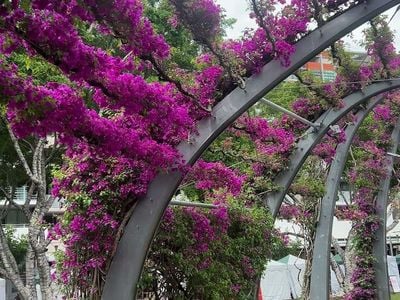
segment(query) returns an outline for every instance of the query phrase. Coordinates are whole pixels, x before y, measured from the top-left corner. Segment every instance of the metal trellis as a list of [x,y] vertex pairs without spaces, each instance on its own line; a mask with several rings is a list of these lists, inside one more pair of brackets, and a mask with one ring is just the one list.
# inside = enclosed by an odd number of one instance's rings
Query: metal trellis
[[[212,116],[199,122],[198,133],[191,144],[183,143],[178,147],[188,165],[192,165],[202,153],[223,131],[262,97],[300,67],[330,45],[365,22],[396,5],[400,3],[400,0],[369,0],[346,11],[311,33],[304,37],[295,45],[297,50],[291,58],[291,65],[286,68],[281,65],[279,61],[272,61],[265,65],[260,73],[249,78],[246,82],[246,90],[237,88],[216,105],[212,112]],[[136,292],[136,286],[139,280],[146,256],[160,221],[167,206],[182,179],[182,174],[177,171],[166,174],[159,174],[150,185],[147,195],[139,201],[125,229],[108,273],[102,297],[105,300],[130,300],[135,298]],[[376,89],[375,94],[365,98],[371,97],[381,92],[393,89],[386,82],[382,85],[378,83],[373,85],[370,90]],[[393,81],[392,84],[399,86],[398,81]],[[362,97],[362,93],[358,93],[355,97]]]

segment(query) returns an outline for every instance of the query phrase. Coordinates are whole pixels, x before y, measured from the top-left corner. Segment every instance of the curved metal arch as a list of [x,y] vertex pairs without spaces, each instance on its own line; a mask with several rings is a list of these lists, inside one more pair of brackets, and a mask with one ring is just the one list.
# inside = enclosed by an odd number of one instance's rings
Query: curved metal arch
[[334,213],[338,189],[348,154],[350,148],[356,133],[364,120],[368,115],[370,111],[384,99],[383,95],[378,97],[370,101],[366,109],[358,112],[356,122],[347,126],[345,130],[346,137],[346,141],[337,147],[335,156],[330,168],[325,187],[326,189],[325,194],[321,202],[320,215],[316,230],[313,253],[311,281],[310,294],[310,299],[329,300],[330,282],[330,256],[332,236],[332,232]]
[[[207,147],[231,124],[263,96],[287,77],[328,46],[365,22],[400,3],[400,0],[369,0],[350,9],[329,22],[320,28],[301,39],[296,45],[297,51],[291,58],[292,64],[287,68],[282,67],[278,61],[273,61],[264,66],[260,74],[250,77],[246,82],[246,89],[242,90],[238,88],[225,97],[213,110],[211,117],[201,121],[198,126],[198,134],[191,144],[182,144],[178,147],[188,165],[193,164]],[[153,181],[145,198],[139,201],[131,218],[126,227],[119,244],[107,276],[102,299],[133,299],[136,294],[136,285],[139,280],[144,261],[161,218],[170,200],[182,179],[182,174],[178,172],[172,172],[168,174],[160,174]]]
[[[166,208],[171,197],[180,184],[182,176],[178,171],[167,174],[159,174],[151,184],[146,198],[139,202],[130,221],[127,226],[122,240],[124,247],[120,255],[115,257],[119,259],[119,267],[136,278],[134,291],[136,292],[136,284],[140,277],[143,262],[129,261],[129,257],[133,254],[142,255],[144,260],[149,247],[160,220]],[[351,110],[371,98],[381,93],[395,89],[400,87],[400,79],[393,79],[385,82],[381,82],[373,84],[365,88],[364,92],[357,92],[349,96],[344,99],[345,106],[338,110],[331,109],[324,113],[318,120],[321,121],[321,129],[316,133],[309,129],[307,137],[300,141],[297,149],[291,157],[291,167],[280,178],[286,178],[284,188],[276,194],[284,196],[295,176],[314,146],[318,144],[329,129],[329,126],[337,122]],[[134,297],[127,296],[123,290],[109,290],[113,287],[110,285],[108,291],[109,295],[117,293],[119,299],[130,299]],[[279,210],[282,200],[276,197],[275,204],[272,208],[275,213]],[[132,277],[124,276],[119,275],[126,286],[129,282],[132,286]],[[135,267],[139,274],[132,272],[132,267]],[[122,292],[125,296],[119,296]],[[297,165],[293,162],[297,160]],[[107,297],[102,299],[112,299]]]
[[[383,300],[390,299],[390,293],[388,276],[387,259],[386,227],[387,219],[387,209],[390,184],[392,176],[391,176],[394,163],[394,158],[391,156],[388,157],[388,164],[386,169],[387,177],[383,179],[380,185],[380,190],[377,196],[376,203],[376,214],[379,219],[379,227],[375,234],[376,239],[375,239],[373,247],[373,255],[376,260],[374,267],[376,282],[378,299]],[[391,138],[393,144],[390,152],[396,153],[397,151],[400,140],[400,120],[399,118],[392,133]]]
[[290,186],[299,170],[310,153],[313,149],[321,140],[328,131],[331,125],[336,123],[351,110],[371,98],[384,92],[395,89],[400,87],[400,79],[396,79],[385,82],[375,83],[365,88],[365,90],[361,92],[356,92],[345,98],[345,106],[339,110],[331,109],[325,112],[315,123],[321,123],[320,131],[316,132],[308,128],[306,137],[298,143],[297,148],[291,155],[287,170],[279,174],[273,182],[282,188],[278,191],[267,195],[264,200],[267,204],[274,217],[276,217],[285,196]]

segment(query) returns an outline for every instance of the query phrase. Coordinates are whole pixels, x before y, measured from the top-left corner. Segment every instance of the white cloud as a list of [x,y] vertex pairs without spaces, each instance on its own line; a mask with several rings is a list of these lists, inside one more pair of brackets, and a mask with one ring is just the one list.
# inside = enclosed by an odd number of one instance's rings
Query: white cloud
[[241,36],[243,31],[247,28],[255,28],[256,24],[255,24],[254,20],[250,19],[249,16],[248,4],[247,0],[215,0],[219,5],[225,9],[227,17],[231,17],[236,19],[237,21],[232,29],[228,29],[227,32],[229,38],[237,38]]
[[[349,36],[345,37],[344,40],[346,44],[348,49],[360,51],[364,50],[362,46],[360,46],[360,42],[361,43],[363,39],[363,35],[362,31],[369,26],[367,25],[369,24],[365,24],[353,31],[353,33]],[[397,31],[398,27],[400,23],[400,13],[399,11],[391,21],[389,25],[390,25],[390,27],[394,33],[395,39],[395,44],[398,51],[400,50],[400,37]],[[387,15],[390,19],[396,11],[396,7],[385,12],[384,15]]]

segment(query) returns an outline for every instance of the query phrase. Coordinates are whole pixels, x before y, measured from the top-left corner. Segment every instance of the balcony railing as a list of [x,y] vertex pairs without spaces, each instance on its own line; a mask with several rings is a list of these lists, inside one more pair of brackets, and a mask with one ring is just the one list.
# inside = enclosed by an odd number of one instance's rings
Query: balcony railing
[[[13,200],[16,204],[20,205],[24,205],[26,200],[28,196],[28,187],[26,186],[22,186],[15,189]],[[50,209],[50,211],[54,211],[55,212],[64,210],[63,209],[60,199],[56,198],[53,203]],[[30,201],[29,205],[31,206],[35,206],[37,202],[37,194],[33,194]],[[7,204],[7,200],[3,197],[4,198],[0,198],[0,206],[3,206]],[[50,195],[46,195],[46,199],[47,199],[52,196]],[[7,191],[7,192],[11,192],[11,191],[10,187]]]

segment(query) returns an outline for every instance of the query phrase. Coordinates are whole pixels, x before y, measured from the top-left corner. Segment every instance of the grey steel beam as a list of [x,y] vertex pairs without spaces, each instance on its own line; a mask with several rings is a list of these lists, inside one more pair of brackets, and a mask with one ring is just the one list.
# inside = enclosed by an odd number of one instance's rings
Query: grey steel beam
[[317,124],[310,121],[296,114],[291,111],[286,109],[267,99],[263,97],[261,100],[262,102],[276,110],[288,115],[304,124],[314,128],[316,130],[318,130],[320,126],[320,124]]
[[[295,45],[297,50],[292,56],[290,66],[286,68],[281,65],[279,61],[272,61],[265,65],[260,73],[249,78],[246,82],[245,90],[237,88],[228,95],[213,109],[212,116],[199,122],[198,133],[191,144],[183,143],[178,147],[188,165],[193,164],[207,148],[224,130],[268,92],[299,68],[330,45],[370,19],[400,3],[400,0],[369,0],[350,9],[304,37]],[[108,273],[102,297],[105,300],[129,300],[134,299],[136,292],[136,286],[139,281],[144,261],[163,214],[171,198],[178,187],[183,177],[182,173],[174,171],[169,174],[160,174],[153,181],[146,196],[138,202],[133,214],[124,231]]]
[[388,152],[387,155],[391,156],[395,158],[400,158],[400,155],[395,153]]
[[176,206],[193,207],[204,208],[211,209],[215,209],[219,207],[220,206],[214,205],[212,204],[195,202],[185,201],[172,200],[171,202],[170,200],[170,205]]
[[320,127],[319,131],[315,132],[312,128],[308,129],[304,138],[300,140],[295,151],[294,151],[290,157],[288,168],[279,174],[274,181],[275,184],[280,187],[280,190],[269,194],[264,199],[274,217],[277,215],[283,200],[289,188],[297,173],[312,150],[321,140],[328,131],[331,125],[336,123],[351,110],[359,105],[364,103],[366,100],[386,91],[392,90],[400,87],[400,79],[395,79],[385,82],[376,83],[367,87],[361,92],[357,92],[343,99],[345,104],[343,108],[337,110],[331,109],[325,112],[316,122]]
[[366,109],[358,112],[356,122],[346,127],[345,131],[346,141],[338,146],[336,150],[336,154],[330,168],[325,187],[325,194],[321,202],[320,217],[316,229],[316,233],[314,243],[311,278],[310,297],[311,300],[328,300],[330,288],[330,256],[332,236],[332,230],[335,207],[339,185],[346,161],[349,150],[355,135],[358,129],[371,110],[384,99],[381,95],[370,101]]
[[[382,180],[376,200],[376,214],[379,220],[379,227],[375,234],[375,239],[373,247],[373,255],[376,260],[374,266],[375,275],[377,291],[377,296],[379,300],[385,300],[390,299],[390,293],[388,276],[387,259],[386,227],[387,219],[387,209],[390,184],[392,176],[391,176],[394,163],[394,157],[389,155],[386,170],[387,177]],[[391,135],[392,143],[392,147],[390,152],[396,154],[400,140],[400,119],[399,119]]]

